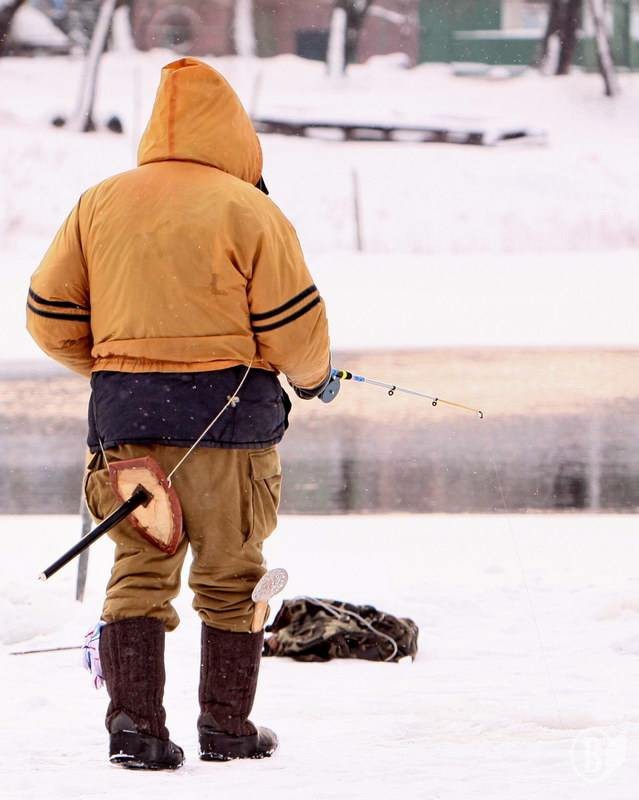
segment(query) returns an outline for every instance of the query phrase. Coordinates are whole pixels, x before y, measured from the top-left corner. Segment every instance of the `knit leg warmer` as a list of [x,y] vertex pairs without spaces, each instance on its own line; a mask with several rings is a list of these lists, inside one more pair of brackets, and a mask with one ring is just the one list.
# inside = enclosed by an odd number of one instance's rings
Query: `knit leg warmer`
[[164,656],[165,631],[163,622],[155,618],[137,617],[110,623],[102,629],[100,639],[100,656],[107,689],[111,701],[107,710],[106,727],[110,732],[113,719],[119,714],[124,713],[134,722],[139,732],[166,740],[169,736],[165,723],[166,714],[163,705],[163,696],[165,679]]
[[257,633],[232,632],[216,629],[203,624],[201,638],[201,666],[199,692],[199,699],[201,712],[198,723],[200,728],[205,727],[234,736],[243,736],[255,734],[256,728],[248,719],[254,701],[264,637],[263,632]]

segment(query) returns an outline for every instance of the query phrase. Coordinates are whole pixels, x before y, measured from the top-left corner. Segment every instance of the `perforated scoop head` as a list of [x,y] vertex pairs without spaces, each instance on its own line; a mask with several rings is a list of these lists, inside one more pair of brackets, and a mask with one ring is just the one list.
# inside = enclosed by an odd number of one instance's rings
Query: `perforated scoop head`
[[252,593],[252,599],[255,604],[253,617],[251,627],[252,632],[257,633],[263,629],[266,617],[268,613],[268,603],[271,598],[278,593],[285,587],[288,580],[288,574],[286,570],[282,568],[276,568],[266,573],[257,583]]
[[286,585],[288,580],[288,574],[286,570],[282,568],[276,568],[267,572],[259,581],[254,588],[252,595],[252,600],[256,603],[266,603],[275,595],[282,591]]

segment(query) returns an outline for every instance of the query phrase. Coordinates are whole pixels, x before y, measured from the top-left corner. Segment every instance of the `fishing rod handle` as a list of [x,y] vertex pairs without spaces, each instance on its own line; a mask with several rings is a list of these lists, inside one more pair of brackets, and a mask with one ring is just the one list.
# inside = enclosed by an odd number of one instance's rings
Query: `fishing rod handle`
[[340,380],[353,380],[357,382],[366,382],[366,379],[362,376],[356,375],[349,371],[345,370],[339,370],[333,368],[331,371],[331,377],[336,378]]
[[99,538],[113,528],[139,506],[147,505],[153,497],[142,485],[138,485],[130,498],[123,503],[97,526],[94,530],[81,539],[58,559],[40,574],[39,579],[45,581],[51,577]]

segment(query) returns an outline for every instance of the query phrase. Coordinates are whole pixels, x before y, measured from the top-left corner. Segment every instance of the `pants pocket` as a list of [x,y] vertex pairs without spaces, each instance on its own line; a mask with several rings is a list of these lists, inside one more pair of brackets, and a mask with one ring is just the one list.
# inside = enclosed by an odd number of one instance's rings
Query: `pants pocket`
[[247,541],[260,542],[266,539],[275,529],[277,522],[277,511],[279,506],[281,487],[281,466],[278,452],[276,448],[271,448],[250,453],[251,485],[251,508],[250,531]]
[[118,504],[117,499],[111,488],[108,470],[104,462],[104,458],[101,453],[95,453],[90,459],[87,465],[83,484],[85,501],[90,514],[96,522],[100,522],[112,512]]

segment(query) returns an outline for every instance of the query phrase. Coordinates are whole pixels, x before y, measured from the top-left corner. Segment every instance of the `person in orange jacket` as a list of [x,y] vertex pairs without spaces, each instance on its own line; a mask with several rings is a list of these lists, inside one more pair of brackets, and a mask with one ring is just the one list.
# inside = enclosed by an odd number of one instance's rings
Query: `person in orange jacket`
[[183,750],[170,741],[162,701],[164,685],[164,634],[180,622],[171,601],[178,593],[181,568],[189,543],[194,557],[189,580],[202,624],[199,733],[201,758],[209,760],[268,756],[277,748],[277,736],[267,728],[257,728],[250,720],[264,633],[252,633],[252,589],[265,572],[261,543],[275,529],[281,471],[277,447],[287,426],[290,403],[276,375],[281,372],[301,397],[331,400],[337,387],[332,375],[325,305],[307,268],[294,229],[267,194],[262,177],[262,153],[254,128],[233,89],[218,72],[197,59],[183,58],[164,67],[151,118],[141,140],[137,168],[108,179],[85,192],[58,233],[31,281],[27,306],[28,330],[42,349],[57,361],[91,379],[88,444],[92,455],[84,490],[93,517],[103,519],[119,504],[109,482],[108,463],[151,454],[168,474],[245,379],[238,396],[173,480],[183,510],[185,538],[173,555],[161,553],[126,521],[114,528],[115,560],[103,610],[100,654],[111,702],[107,713],[111,761],[126,766],[175,769],[183,763]]

